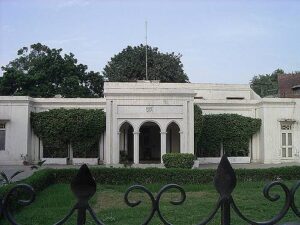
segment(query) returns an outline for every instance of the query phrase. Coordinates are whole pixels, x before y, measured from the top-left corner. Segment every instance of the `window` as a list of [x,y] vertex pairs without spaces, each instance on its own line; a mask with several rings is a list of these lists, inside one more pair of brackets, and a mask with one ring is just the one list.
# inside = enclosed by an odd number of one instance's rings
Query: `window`
[[227,100],[244,100],[244,97],[226,97]]
[[5,149],[5,135],[6,133],[5,124],[1,124],[0,122],[0,151],[4,151]]
[[281,126],[281,152],[282,158],[292,158],[293,156],[293,142],[292,129],[292,125],[290,124],[282,123]]

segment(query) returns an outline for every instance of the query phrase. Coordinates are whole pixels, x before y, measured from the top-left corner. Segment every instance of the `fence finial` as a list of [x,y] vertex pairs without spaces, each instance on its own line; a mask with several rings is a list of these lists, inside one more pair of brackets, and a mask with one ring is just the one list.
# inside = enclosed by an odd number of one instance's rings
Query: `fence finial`
[[236,176],[234,171],[226,155],[223,155],[223,156],[217,169],[216,174],[214,178],[214,185],[216,189],[221,196],[222,197],[229,197],[234,189],[236,185]]

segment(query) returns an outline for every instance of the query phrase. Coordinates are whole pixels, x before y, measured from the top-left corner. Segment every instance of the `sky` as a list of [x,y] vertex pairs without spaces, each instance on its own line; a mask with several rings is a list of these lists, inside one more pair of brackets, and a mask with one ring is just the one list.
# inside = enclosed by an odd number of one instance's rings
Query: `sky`
[[300,71],[300,1],[294,0],[286,0],[218,1],[195,1],[189,0],[183,1],[175,0],[171,1],[161,0],[138,1],[71,0],[0,0],[0,66],[6,65],[17,56],[17,50],[24,46],[39,42],[54,48],[62,48],[65,53],[73,52],[79,62],[87,65],[90,70],[101,72],[111,57],[129,45],[134,46],[145,42],[145,21],[148,20],[148,44],[154,47],[158,47],[161,52],[173,52],[182,54],[184,69],[191,82],[200,83],[248,83],[254,75],[271,73],[279,67],[286,72]]

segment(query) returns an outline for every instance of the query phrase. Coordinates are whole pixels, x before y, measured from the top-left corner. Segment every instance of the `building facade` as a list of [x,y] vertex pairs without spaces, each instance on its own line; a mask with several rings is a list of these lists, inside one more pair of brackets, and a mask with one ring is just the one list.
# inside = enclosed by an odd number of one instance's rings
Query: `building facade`
[[[194,104],[199,105],[204,114],[234,113],[263,120],[260,131],[251,138],[249,145],[249,157],[231,160],[238,162],[276,163],[287,162],[300,162],[300,99],[292,98],[261,98],[247,85],[175,83],[161,83],[153,81],[129,83],[106,82],[104,86],[104,98],[38,98],[7,96],[0,97],[0,164],[22,164],[22,156],[27,155],[30,160],[37,161],[43,158],[43,144],[32,131],[30,124],[30,112],[39,112],[56,108],[70,108],[103,109],[106,113],[106,131],[101,136],[99,146],[99,155],[97,159],[73,159],[74,164],[83,162],[95,164],[100,161],[107,165],[118,165],[124,152],[134,164],[146,163],[150,164],[160,162],[162,155],[168,152],[194,153]],[[67,159],[47,158],[47,163],[56,163],[65,164]],[[199,163],[217,162],[218,159],[200,159]]]

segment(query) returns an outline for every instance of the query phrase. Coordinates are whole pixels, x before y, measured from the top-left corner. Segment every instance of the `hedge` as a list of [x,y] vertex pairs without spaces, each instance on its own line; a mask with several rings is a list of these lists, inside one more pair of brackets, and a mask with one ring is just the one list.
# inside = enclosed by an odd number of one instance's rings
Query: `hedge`
[[200,141],[197,145],[198,148],[197,155],[201,157],[220,157],[221,144],[223,144],[223,148],[224,152],[229,156],[247,156],[249,153],[249,141],[253,135],[259,131],[261,126],[261,119],[252,118],[243,116],[236,114],[209,114],[203,116],[203,126]]
[[97,157],[98,153],[98,145],[101,133],[103,133],[105,129],[106,121],[105,113],[100,109],[67,109],[61,108],[59,109],[53,109],[46,111],[37,113],[33,112],[31,114],[31,124],[34,132],[44,143],[44,155],[48,157],[65,157],[67,153],[68,144],[72,143],[74,157]]
[[201,135],[203,127],[203,117],[201,108],[197,105],[195,103],[194,108],[194,149],[196,154],[201,140]]
[[[35,192],[37,193],[45,189],[50,185],[55,183],[55,174],[53,169],[41,169],[43,170],[36,171],[34,174],[27,178],[17,182],[9,184],[9,185],[0,186],[0,199],[4,198],[4,197],[8,191],[16,185],[21,183],[23,184],[27,184],[33,187]],[[21,205],[17,205],[15,201],[11,200],[13,204],[12,205],[13,209],[18,209]],[[1,220],[1,216],[0,214],[0,218]]]
[[54,169],[44,169],[34,172],[34,174],[29,177],[17,182],[9,184],[9,185],[0,186],[0,198],[3,197],[6,192],[17,184],[21,183],[25,183],[33,187],[36,192],[42,191],[50,185],[54,183],[55,183],[56,177],[55,179],[55,174]]
[[[118,185],[145,184],[160,183],[165,184],[169,183],[184,184],[198,184],[211,183],[217,170],[211,169],[174,169],[148,168],[144,169],[138,168],[91,168],[90,170],[97,183],[101,184]],[[253,181],[269,181],[281,179],[286,180],[295,180],[300,179],[300,166],[293,166],[291,167],[261,169],[237,169],[235,170],[238,182]],[[78,171],[78,169],[60,169],[55,171],[56,182],[61,183],[69,183]]]
[[186,153],[167,153],[162,156],[162,157],[164,165],[167,168],[176,168],[191,169],[193,166],[194,165],[194,161],[196,158],[194,154]]
[[[109,168],[101,167],[103,168],[92,167],[90,170],[97,183],[101,184],[118,185],[122,185],[141,184],[145,185],[155,183],[168,184],[166,183],[187,184],[203,184],[212,182],[216,172],[216,169],[174,169],[148,168],[144,169],[138,168]],[[70,169],[43,169],[36,172],[30,177],[16,183],[0,187],[0,198],[4,196],[5,193],[17,183],[25,183],[31,185],[37,193],[43,190],[53,183],[70,183],[72,179],[77,173],[79,169],[72,168]],[[254,181],[269,181],[281,179],[284,180],[296,180],[300,179],[300,166],[293,166],[289,167],[274,168],[262,169],[236,169],[237,182]]]
[[[162,183],[193,184],[198,184],[211,183],[217,170],[213,169],[174,169],[148,168],[144,169],[138,168],[119,168],[91,167],[90,169],[93,176],[99,184],[119,185],[142,184]],[[43,169],[36,172],[31,176],[19,182],[0,187],[0,197],[3,197],[4,194],[17,183],[25,183],[30,185],[34,188],[36,192],[42,191],[50,185],[56,183],[70,183],[72,179],[77,173],[79,169],[73,168],[69,169]],[[300,179],[300,166],[293,166],[289,167],[274,168],[262,169],[235,169],[238,182],[253,181],[269,181],[281,179],[284,180],[295,180]]]

